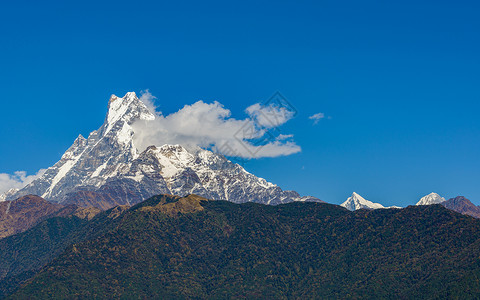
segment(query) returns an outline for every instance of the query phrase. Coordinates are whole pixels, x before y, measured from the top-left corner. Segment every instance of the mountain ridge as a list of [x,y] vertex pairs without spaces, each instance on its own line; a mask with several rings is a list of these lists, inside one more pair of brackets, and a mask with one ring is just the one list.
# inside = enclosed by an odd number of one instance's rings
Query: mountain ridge
[[480,218],[480,207],[476,206],[468,199],[462,196],[457,196],[441,203],[440,204],[448,209],[455,211],[462,214],[471,216],[476,218]]

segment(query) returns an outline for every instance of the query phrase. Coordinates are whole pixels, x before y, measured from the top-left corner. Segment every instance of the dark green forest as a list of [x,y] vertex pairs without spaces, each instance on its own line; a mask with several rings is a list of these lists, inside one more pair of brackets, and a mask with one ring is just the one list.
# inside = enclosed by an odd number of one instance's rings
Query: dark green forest
[[272,206],[251,203],[237,204],[221,201],[211,201],[192,195],[187,197],[159,196],[151,198],[129,209],[117,208],[101,213],[89,222],[71,217],[49,219],[24,233],[0,240],[2,281],[0,287],[7,299],[84,298],[115,298],[130,299],[163,298],[255,298],[278,299],[319,298],[475,298],[480,292],[480,220],[453,212],[439,205],[415,206],[399,209],[362,210],[351,212],[341,207],[324,203],[294,203]]

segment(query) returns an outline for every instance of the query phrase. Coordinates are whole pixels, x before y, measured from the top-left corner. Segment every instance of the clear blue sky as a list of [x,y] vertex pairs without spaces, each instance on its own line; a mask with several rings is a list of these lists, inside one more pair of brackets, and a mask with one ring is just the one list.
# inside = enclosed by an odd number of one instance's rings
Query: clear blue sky
[[[106,113],[108,98],[113,93],[122,96],[128,91],[150,90],[163,112],[170,113],[198,100],[221,102],[232,111],[234,117],[243,118],[246,106],[266,99],[277,90],[284,94],[299,112],[296,118],[287,123],[282,130],[295,135],[295,141],[303,148],[301,153],[285,157],[249,161],[245,169],[285,188],[315,196],[332,203],[341,203],[354,191],[371,200],[386,205],[407,205],[415,203],[420,196],[435,191],[447,198],[463,195],[480,205],[480,30],[479,5],[477,1],[283,1],[156,2],[94,1],[3,1],[0,5],[0,76],[1,98],[0,121],[0,174],[23,170],[31,173],[54,164],[80,133],[85,135],[101,126]],[[314,126],[308,116],[318,112],[331,116]]]

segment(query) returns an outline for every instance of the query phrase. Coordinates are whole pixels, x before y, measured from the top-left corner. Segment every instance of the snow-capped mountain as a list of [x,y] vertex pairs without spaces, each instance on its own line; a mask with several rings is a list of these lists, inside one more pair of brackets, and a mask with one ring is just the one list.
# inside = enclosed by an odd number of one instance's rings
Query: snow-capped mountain
[[379,203],[375,203],[365,199],[361,196],[355,192],[353,192],[352,196],[347,199],[346,201],[341,204],[341,206],[346,208],[351,211],[357,210],[360,209],[371,209],[390,208],[399,208],[397,207],[385,207]]
[[228,160],[223,156],[201,148],[187,149],[179,145],[163,145],[158,147],[152,146],[140,153],[133,143],[134,130],[131,125],[137,120],[152,120],[156,117],[137,97],[134,93],[128,93],[122,98],[112,95],[109,102],[108,113],[104,123],[98,130],[92,132],[87,139],[80,135],[57,163],[46,171],[42,176],[14,194],[6,196],[7,199],[14,199],[27,194],[39,195],[45,199],[61,203],[77,202],[84,204],[94,199],[104,199],[108,204],[95,205],[105,209],[118,204],[135,204],[153,195],[162,194],[170,194],[182,196],[189,194],[196,194],[213,200],[226,200],[239,203],[249,201],[267,204],[277,204],[295,201],[321,201],[313,197],[302,197],[294,191],[284,191],[279,187],[247,172],[243,167]]
[[361,196],[355,192],[353,192],[351,197],[347,198],[347,200],[340,205],[344,207],[351,211],[357,210],[360,209],[374,209],[385,208],[384,206],[378,203],[375,203],[365,199]]
[[433,192],[423,197],[418,201],[416,205],[426,205],[439,204],[446,201],[445,198],[442,197],[438,194]]

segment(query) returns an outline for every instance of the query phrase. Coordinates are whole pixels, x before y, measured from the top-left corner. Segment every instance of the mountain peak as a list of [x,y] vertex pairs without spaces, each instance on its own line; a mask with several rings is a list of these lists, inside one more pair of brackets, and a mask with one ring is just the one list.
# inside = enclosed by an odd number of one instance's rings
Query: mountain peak
[[353,192],[351,197],[350,197],[344,202],[340,205],[351,211],[357,210],[360,209],[374,209],[385,208],[384,206],[378,203],[375,203],[365,199],[357,193]]
[[423,197],[418,201],[416,205],[426,205],[439,204],[443,202],[445,202],[445,198],[442,197],[438,194],[433,192]]
[[108,106],[108,111],[106,120],[106,124],[110,127],[120,120],[126,121],[130,126],[133,121],[138,119],[147,120],[152,120],[156,117],[149,110],[143,102],[138,98],[134,92],[127,92],[124,97],[120,98],[114,95],[111,96]]

